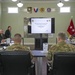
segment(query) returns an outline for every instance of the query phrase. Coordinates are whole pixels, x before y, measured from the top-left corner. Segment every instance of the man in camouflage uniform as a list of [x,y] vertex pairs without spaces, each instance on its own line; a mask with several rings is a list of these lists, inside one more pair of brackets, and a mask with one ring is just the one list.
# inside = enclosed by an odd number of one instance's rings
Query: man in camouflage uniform
[[31,59],[33,59],[33,55],[31,53],[30,49],[28,47],[21,45],[21,40],[22,38],[20,34],[18,32],[16,35],[15,33],[13,40],[14,40],[14,44],[10,46],[9,45],[6,49],[6,51],[13,51],[20,50],[25,51],[29,51],[31,56]]
[[53,57],[55,52],[74,52],[75,50],[75,46],[70,44],[67,44],[65,40],[66,40],[66,36],[65,33],[61,32],[62,33],[58,33],[57,40],[58,43],[55,45],[51,46],[48,52],[48,55],[47,56],[49,60],[52,60]]
[[31,51],[25,46],[21,45],[21,38],[22,38],[20,34],[18,34],[18,33],[14,35],[14,39],[12,40],[14,40],[14,44],[10,46],[8,46],[6,50],[11,51],[12,49],[12,51],[16,50],[20,50]]

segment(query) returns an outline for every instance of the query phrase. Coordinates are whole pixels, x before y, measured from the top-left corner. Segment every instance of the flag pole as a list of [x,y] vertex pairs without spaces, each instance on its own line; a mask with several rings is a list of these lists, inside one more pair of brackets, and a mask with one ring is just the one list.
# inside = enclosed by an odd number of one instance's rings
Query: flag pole
[[71,16],[71,19],[73,19],[73,16]]

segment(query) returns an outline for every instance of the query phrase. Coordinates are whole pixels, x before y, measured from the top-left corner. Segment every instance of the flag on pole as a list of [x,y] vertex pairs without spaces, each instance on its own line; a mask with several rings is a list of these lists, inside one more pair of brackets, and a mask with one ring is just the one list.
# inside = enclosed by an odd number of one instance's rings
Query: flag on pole
[[70,35],[74,35],[75,34],[75,30],[73,20],[71,18],[70,24],[67,30],[67,31],[69,34]]

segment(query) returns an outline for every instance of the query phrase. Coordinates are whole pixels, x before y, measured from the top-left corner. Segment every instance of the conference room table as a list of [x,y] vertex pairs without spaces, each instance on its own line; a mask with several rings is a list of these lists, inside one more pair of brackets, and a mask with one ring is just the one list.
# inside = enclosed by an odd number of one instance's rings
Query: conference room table
[[36,75],[47,75],[47,57],[46,59],[47,52],[45,52],[42,50],[43,51],[38,50],[34,50],[33,49],[32,54],[34,57],[35,63],[35,67]]

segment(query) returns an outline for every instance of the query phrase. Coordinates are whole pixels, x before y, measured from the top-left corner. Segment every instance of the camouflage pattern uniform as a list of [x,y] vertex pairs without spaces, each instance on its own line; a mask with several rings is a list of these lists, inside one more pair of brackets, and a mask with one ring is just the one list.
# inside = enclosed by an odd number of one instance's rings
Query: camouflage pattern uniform
[[31,58],[33,58],[33,54],[32,56],[31,51],[32,50],[28,49],[29,48],[20,44],[14,44],[12,45],[7,47],[6,50],[7,51],[14,51],[18,50],[29,51],[31,55]]
[[10,51],[13,50],[11,51],[18,50],[22,50],[29,51],[29,49],[25,46],[20,45],[22,44],[14,44],[10,46],[8,46],[6,50]]
[[63,41],[55,45],[51,46],[48,52],[47,58],[49,59],[47,60],[52,60],[55,52],[74,52],[75,50],[75,46],[70,44],[65,44],[67,43]]

